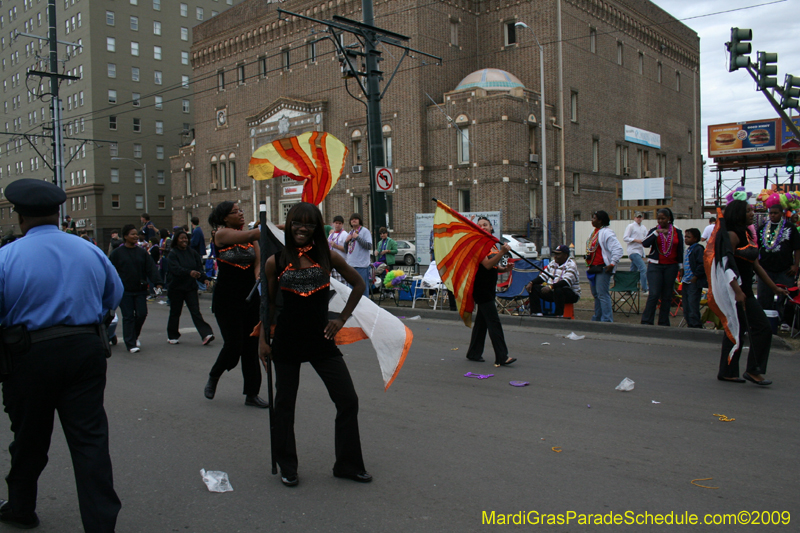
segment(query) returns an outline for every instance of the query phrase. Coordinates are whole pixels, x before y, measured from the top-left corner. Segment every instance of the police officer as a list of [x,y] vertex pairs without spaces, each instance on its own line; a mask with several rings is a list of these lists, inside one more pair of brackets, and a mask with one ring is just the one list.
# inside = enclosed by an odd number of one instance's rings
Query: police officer
[[108,343],[104,336],[103,316],[119,304],[123,291],[121,281],[108,259],[97,246],[58,230],[58,207],[67,199],[64,191],[48,182],[34,179],[20,179],[8,185],[4,193],[14,207],[24,237],[0,249],[0,322],[6,374],[3,383],[3,400],[15,438],[10,446],[11,466],[7,477],[8,501],[0,500],[0,521],[21,528],[34,528],[40,523],[36,513],[37,481],[47,462],[54,417],[57,411],[71,453],[83,526],[86,532],[113,532],[121,503],[114,490],[108,439],[108,423],[103,403],[106,380],[106,353]]

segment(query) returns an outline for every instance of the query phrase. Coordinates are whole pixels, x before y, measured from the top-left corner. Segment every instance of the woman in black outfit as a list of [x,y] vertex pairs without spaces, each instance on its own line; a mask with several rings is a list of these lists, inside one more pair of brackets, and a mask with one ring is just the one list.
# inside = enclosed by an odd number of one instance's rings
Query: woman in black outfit
[[[324,223],[320,211],[311,203],[299,203],[290,209],[284,226],[285,249],[266,260],[265,271],[270,301],[274,303],[279,289],[283,297],[283,308],[278,316],[271,348],[267,343],[263,327],[260,342],[260,355],[265,364],[268,356],[274,361],[276,377],[275,416],[272,442],[275,458],[281,469],[281,480],[287,486],[298,485],[297,469],[298,465],[294,429],[295,408],[301,363],[309,362],[323,381],[336,407],[334,476],[365,483],[372,481],[372,476],[366,472],[362,455],[358,424],[358,398],[345,362],[333,339],[350,316],[365,290],[365,282],[340,254],[331,254],[324,231]],[[339,318],[328,319],[331,269],[336,269],[353,288]]]
[[261,233],[258,229],[244,231],[244,214],[235,203],[227,201],[218,204],[209,217],[209,223],[217,229],[214,240],[218,253],[217,259],[219,272],[212,300],[212,311],[215,315],[224,343],[218,357],[209,374],[209,378],[204,391],[206,398],[213,400],[218,382],[223,372],[235,368],[240,360],[244,382],[245,405],[263,408],[267,408],[269,404],[258,396],[261,384],[261,371],[258,360],[258,338],[251,335],[259,321],[259,298],[254,298],[248,303],[246,299],[260,274],[259,249],[258,241]]
[[[724,217],[734,254],[735,262],[739,272],[739,278],[733,280],[730,284],[734,291],[739,325],[739,348],[733,355],[729,364],[728,357],[735,344],[726,335],[723,336],[721,357],[718,375],[718,380],[743,383],[747,380],[761,386],[769,386],[773,381],[764,378],[770,351],[772,334],[770,325],[762,308],[754,296],[752,288],[755,274],[776,294],[788,296],[788,291],[777,287],[760,265],[758,261],[759,250],[757,245],[753,240],[747,227],[753,223],[754,214],[753,207],[743,200],[734,200],[726,206]],[[744,379],[739,377],[739,360],[743,343],[743,334],[749,330],[749,347],[746,370],[743,374]]]
[[[473,286],[473,298],[477,307],[477,311],[470,344],[466,356],[470,361],[483,362],[483,353],[486,335],[488,330],[495,354],[495,367],[506,366],[515,362],[517,358],[509,357],[505,340],[495,301],[496,288],[498,273],[510,270],[510,265],[498,267],[503,258],[510,250],[510,245],[504,243],[499,251],[495,248],[483,259],[478,267]],[[477,224],[488,234],[493,234],[493,228],[488,218],[480,217]]]
[[171,303],[167,329],[169,344],[178,344],[180,335],[179,328],[181,314],[184,301],[189,311],[194,325],[200,335],[204,345],[208,345],[214,338],[212,329],[204,320],[200,312],[197,281],[204,282],[208,286],[209,280],[204,271],[201,258],[196,251],[188,247],[189,240],[187,234],[181,229],[176,232],[173,238],[173,244],[168,263],[168,292]]

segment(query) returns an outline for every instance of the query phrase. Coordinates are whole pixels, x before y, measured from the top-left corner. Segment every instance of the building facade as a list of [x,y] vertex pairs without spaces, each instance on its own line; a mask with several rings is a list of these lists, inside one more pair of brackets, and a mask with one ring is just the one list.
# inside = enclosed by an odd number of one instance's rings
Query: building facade
[[[139,225],[139,215],[147,210],[158,228],[172,228],[169,157],[190,141],[193,124],[194,91],[191,80],[190,49],[193,27],[233,6],[242,0],[60,0],[56,1],[57,40],[72,44],[59,44],[58,53],[64,73],[81,78],[75,81],[62,81],[59,88],[62,101],[65,162],[64,184],[68,198],[66,207],[79,229],[106,245],[111,232],[129,223]],[[0,230],[3,234],[18,233],[17,219],[1,192],[10,182],[20,178],[54,179],[52,139],[34,136],[49,134],[53,127],[49,101],[49,79],[26,75],[29,70],[49,71],[49,56],[47,0],[3,1],[0,9],[3,117],[0,125],[0,183]],[[43,40],[17,34],[42,35]]]
[[[699,41],[697,34],[647,0],[554,0],[414,2],[387,0],[374,2],[376,26],[410,37],[410,46],[443,58],[441,66],[412,54],[397,68],[403,52],[387,46],[381,49],[384,87],[398,68],[382,101],[382,133],[387,166],[394,170],[397,190],[388,196],[389,226],[398,238],[414,238],[415,214],[433,212],[433,196],[463,211],[502,210],[504,233],[529,234],[540,244],[554,245],[571,242],[573,221],[589,219],[600,208],[617,217],[628,217],[631,209],[670,205],[678,217],[700,217],[702,202],[702,162],[699,152]],[[301,194],[297,183],[287,179],[256,182],[246,176],[250,153],[266,142],[312,130],[327,131],[345,142],[350,149],[344,175],[321,207],[326,219],[359,211],[368,219],[370,207],[365,101],[354,80],[342,80],[339,58],[326,26],[297,18],[279,18],[276,4],[248,0],[196,28],[191,53],[198,113],[195,143],[171,160],[174,224],[198,215],[204,222],[213,206],[223,200],[236,200],[255,219],[258,201],[266,199],[271,220],[279,223]],[[361,19],[361,0],[286,0],[279,8],[319,19]],[[621,184],[625,179],[666,177],[667,198],[621,203]],[[543,223],[541,130],[547,140],[547,224]],[[543,46],[546,116],[541,117],[539,49],[533,36]],[[342,43],[358,48],[355,38],[345,34]]]

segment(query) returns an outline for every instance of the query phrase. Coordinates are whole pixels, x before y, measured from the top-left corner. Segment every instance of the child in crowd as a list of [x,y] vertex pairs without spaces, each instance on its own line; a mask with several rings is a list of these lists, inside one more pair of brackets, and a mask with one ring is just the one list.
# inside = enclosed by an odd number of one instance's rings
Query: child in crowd
[[689,328],[702,328],[700,316],[700,302],[703,288],[707,287],[707,281],[703,263],[704,247],[700,244],[701,234],[698,228],[691,228],[686,230],[684,239],[686,250],[683,267],[682,282],[683,292],[682,296],[685,319]]

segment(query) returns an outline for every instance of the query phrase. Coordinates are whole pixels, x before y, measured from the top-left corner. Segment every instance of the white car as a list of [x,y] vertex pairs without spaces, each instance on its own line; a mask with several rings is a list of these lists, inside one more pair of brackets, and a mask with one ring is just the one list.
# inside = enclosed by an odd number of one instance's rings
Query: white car
[[402,263],[408,266],[415,264],[416,258],[416,247],[413,241],[398,240],[396,241],[398,249],[395,259],[396,264]]
[[503,244],[508,243],[514,252],[527,259],[536,259],[538,256],[538,252],[535,244],[522,235],[515,235],[503,234],[501,240]]

